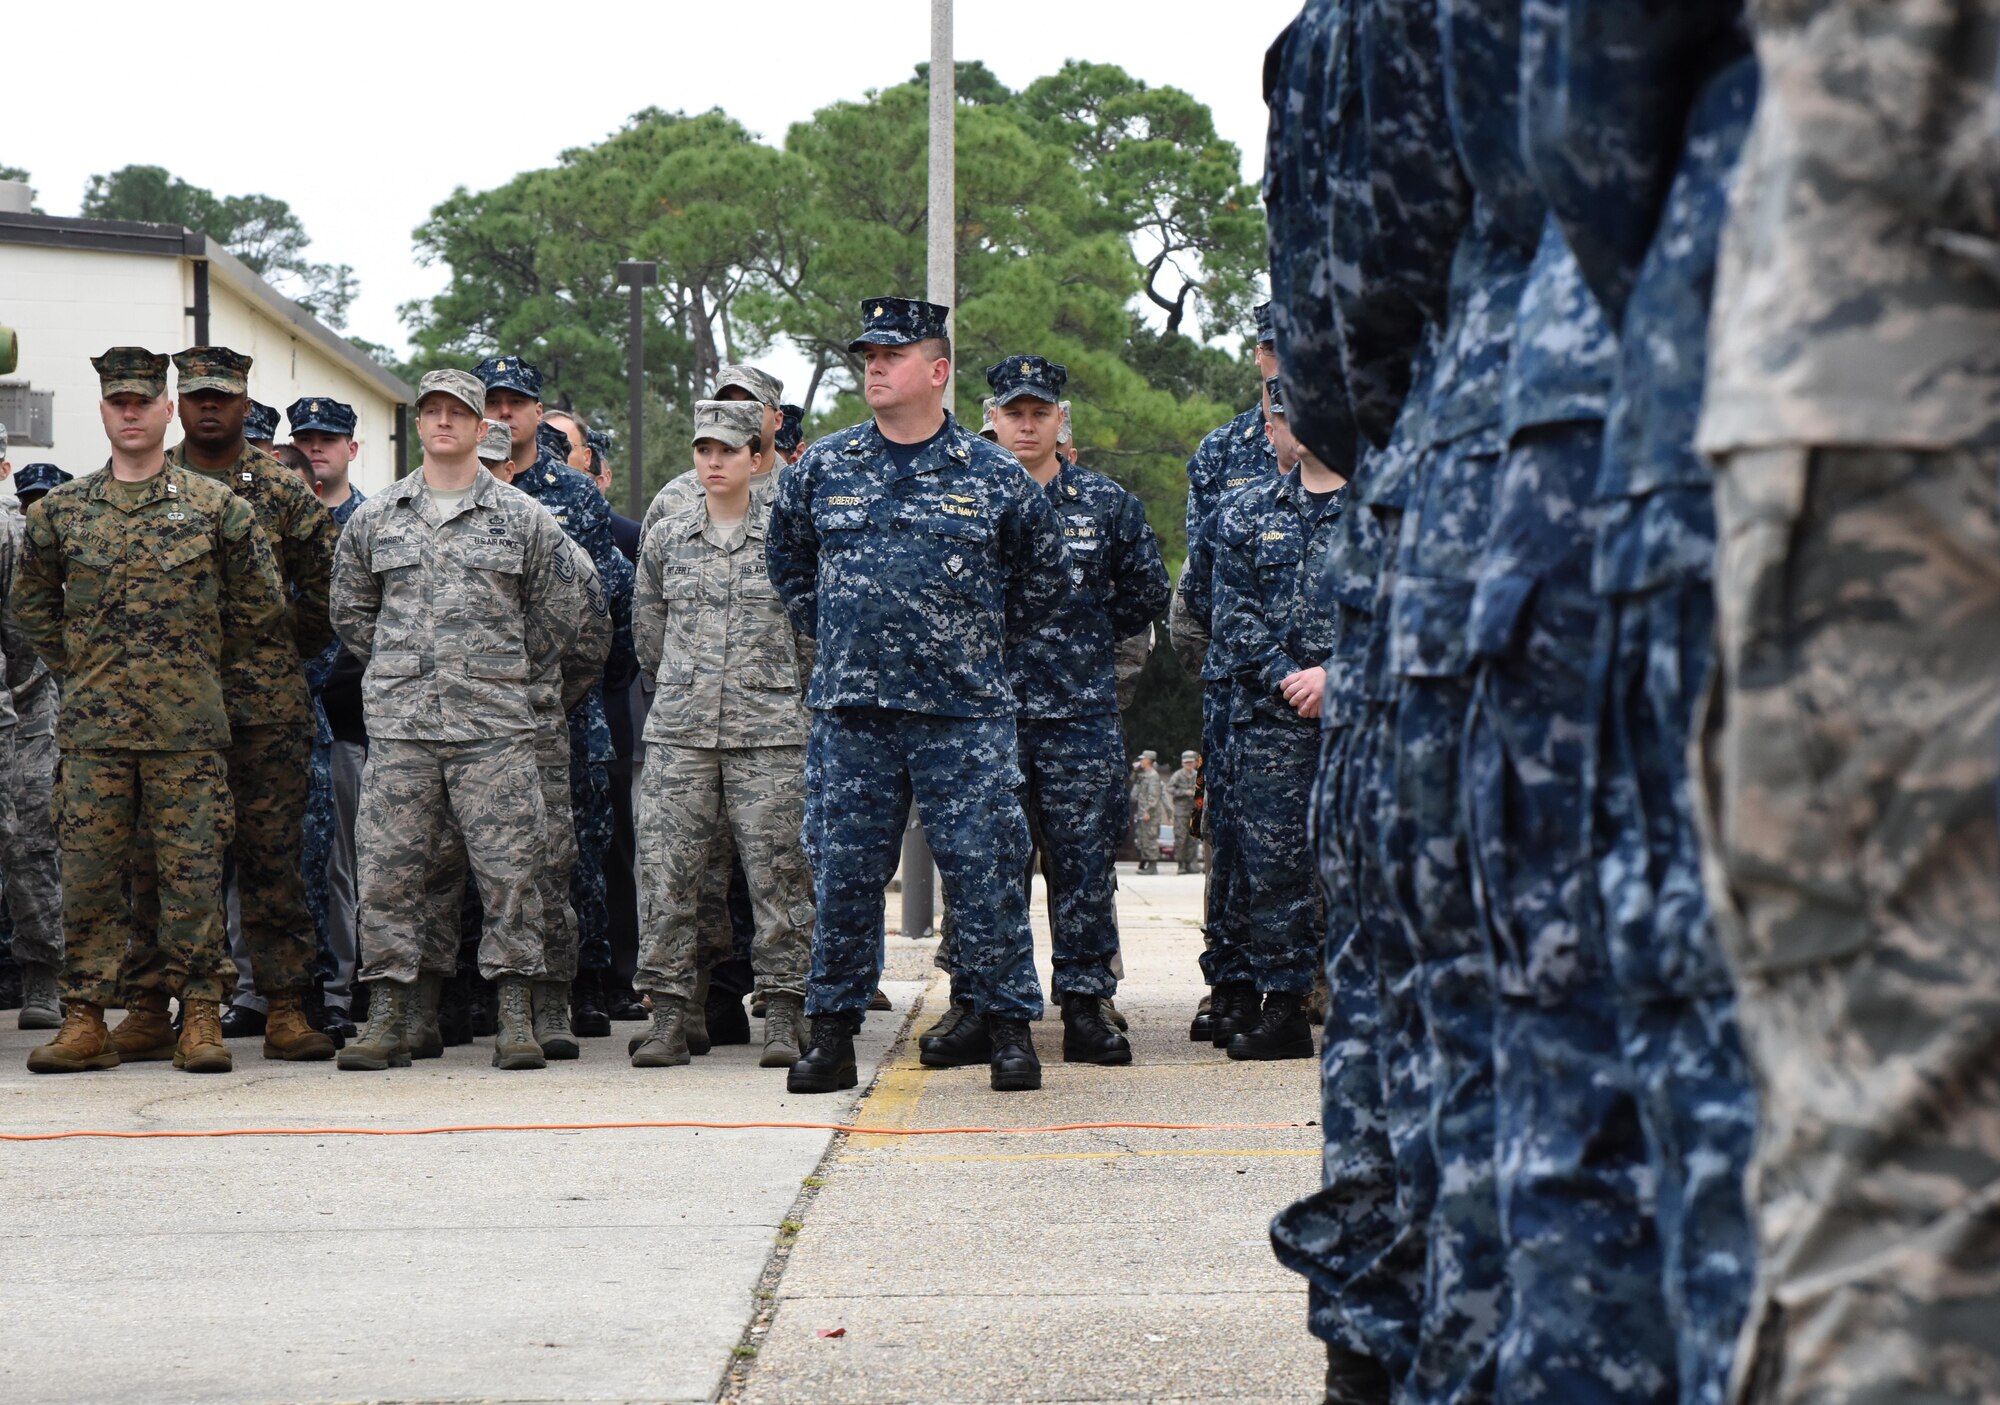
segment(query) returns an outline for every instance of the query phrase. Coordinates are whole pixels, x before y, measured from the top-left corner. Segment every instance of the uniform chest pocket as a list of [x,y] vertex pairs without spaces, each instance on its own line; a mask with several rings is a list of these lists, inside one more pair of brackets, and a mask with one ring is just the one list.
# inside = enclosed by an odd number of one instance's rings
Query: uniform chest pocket
[[671,604],[685,605],[697,598],[700,592],[700,584],[698,576],[692,570],[664,575],[661,584],[661,598]]
[[519,575],[523,572],[524,550],[518,542],[496,538],[468,538],[453,541],[452,554],[456,559],[472,569],[508,575]]
[[70,537],[65,544],[65,555],[67,563],[72,570],[79,568],[94,575],[102,575],[114,570],[122,558],[122,553],[114,546],[91,536],[79,533]]
[[832,498],[822,498],[814,503],[812,517],[815,530],[820,535],[833,537],[838,541],[842,534],[858,533],[869,526],[869,516],[866,506],[859,501],[837,496]]
[[745,566],[738,575],[736,588],[739,598],[757,601],[776,600],[777,592],[760,557],[754,565]]
[[404,540],[381,540],[376,543],[372,553],[371,568],[377,574],[420,565],[422,560],[422,548],[419,542]]
[[1254,561],[1260,572],[1267,570],[1295,567],[1303,556],[1303,543],[1297,535],[1284,532],[1266,532],[1260,534],[1255,546]]
[[209,554],[213,548],[213,540],[206,531],[178,533],[161,538],[154,543],[154,553],[164,571],[171,573],[177,572]]

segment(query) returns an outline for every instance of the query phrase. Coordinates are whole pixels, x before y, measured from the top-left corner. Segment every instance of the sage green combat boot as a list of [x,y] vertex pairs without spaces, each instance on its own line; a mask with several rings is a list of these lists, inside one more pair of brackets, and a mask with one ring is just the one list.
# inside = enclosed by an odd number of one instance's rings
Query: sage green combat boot
[[504,1070],[533,1070],[547,1067],[543,1051],[535,1038],[532,984],[528,977],[504,976],[497,981],[497,1024],[492,1066]]
[[384,980],[371,981],[367,1021],[360,1033],[337,1054],[337,1067],[350,1071],[381,1071],[394,1067],[409,1067],[412,1056],[406,1036],[414,990],[413,984]]
[[789,1068],[802,1057],[807,1041],[803,1002],[797,995],[775,994],[768,997],[764,1022],[764,1045],[760,1063],[762,1068]]
[[545,1059],[553,1061],[573,1060],[579,1058],[580,1048],[571,1027],[571,988],[568,982],[535,980],[532,987],[533,1033]]
[[44,1030],[59,1029],[63,1023],[63,1013],[56,971],[51,967],[37,962],[24,962],[21,966],[23,998],[17,1019],[17,1028],[21,1030]]
[[655,993],[650,1026],[630,1056],[632,1066],[638,1068],[653,1068],[686,1065],[692,1061],[685,1033],[686,1006],[683,1001]]
[[694,1056],[708,1055],[711,1048],[706,1016],[706,1004],[711,980],[707,970],[703,969],[698,972],[692,996],[686,1003],[684,1026],[689,1049]]
[[443,981],[442,975],[434,971],[420,971],[409,1010],[406,1039],[412,1059],[433,1059],[442,1057],[444,1045],[439,1023]]

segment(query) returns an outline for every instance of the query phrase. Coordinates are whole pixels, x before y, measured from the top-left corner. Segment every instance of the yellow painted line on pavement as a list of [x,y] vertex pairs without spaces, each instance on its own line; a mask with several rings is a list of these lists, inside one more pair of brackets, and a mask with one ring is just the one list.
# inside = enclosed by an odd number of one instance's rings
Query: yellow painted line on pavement
[[[856,1110],[854,1120],[871,1126],[902,1127],[913,1125],[917,1108],[934,1070],[926,1068],[917,1061],[916,1025],[913,1019],[909,1038],[904,1041],[899,1058],[881,1069],[871,1090]],[[947,979],[941,974],[934,978],[922,997],[917,1017],[930,1010],[948,987]],[[852,1135],[849,1145],[858,1148],[878,1147],[901,1142],[904,1138],[857,1133]],[[853,1159],[842,1155],[839,1160]]]
[[[1106,1161],[1137,1157],[1283,1158],[1321,1157],[1320,1148],[1289,1148],[1149,1150],[1116,1148],[1093,1152],[1084,1152],[906,1155],[899,1159],[912,1162],[954,1163],[1073,1161]],[[864,1159],[844,1155],[836,1159],[842,1161],[854,1161]]]

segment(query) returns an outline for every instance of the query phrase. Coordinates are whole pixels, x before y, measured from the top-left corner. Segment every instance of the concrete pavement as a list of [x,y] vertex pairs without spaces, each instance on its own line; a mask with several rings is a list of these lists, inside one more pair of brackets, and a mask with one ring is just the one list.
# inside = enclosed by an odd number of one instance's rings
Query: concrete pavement
[[[1270,1213],[1316,1181],[1317,1130],[838,1138],[811,1130],[645,1130],[0,1144],[1,1398],[15,1405],[49,1402],[472,1401],[1306,1400],[1315,1398],[1320,1355],[1303,1330],[1304,1287],[1273,1264],[1263,1234]],[[1197,989],[1198,879],[1127,875],[1121,901],[1128,971],[1122,998],[1140,1061],[1127,1070],[1063,1067],[1053,1017],[1037,1033],[1049,1073],[1042,1095],[994,1096],[981,1069],[929,1073],[897,1053],[867,1097],[792,1098],[749,1048],[720,1049],[686,1069],[636,1072],[621,1057],[629,1026],[540,1075],[491,1071],[484,1047],[452,1049],[442,1061],[377,1076],[261,1061],[255,1040],[237,1043],[238,1073],[198,1079],[159,1063],[57,1079],[26,1074],[25,1051],[44,1037],[0,1026],[0,1130],[210,1130],[244,1126],[403,1129],[438,1125],[659,1120],[859,1121],[869,1125],[1018,1125],[1078,1121],[1304,1122],[1316,1115],[1315,1064],[1236,1065],[1184,1037]],[[872,1017],[859,1040],[864,1089],[926,990],[935,1013],[928,944],[891,936],[888,987],[897,1013]]]

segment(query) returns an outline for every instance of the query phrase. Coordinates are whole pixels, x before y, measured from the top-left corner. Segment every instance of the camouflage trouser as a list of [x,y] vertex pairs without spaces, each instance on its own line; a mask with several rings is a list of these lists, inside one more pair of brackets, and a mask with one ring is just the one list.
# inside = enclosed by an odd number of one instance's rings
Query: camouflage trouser
[[[1396,1166],[1385,1113],[1381,1015],[1373,932],[1363,920],[1343,829],[1354,727],[1323,732],[1321,759],[1312,797],[1311,834],[1328,915],[1325,964],[1329,998],[1322,1052],[1323,1183],[1321,1189],[1285,1208],[1272,1222],[1271,1237],[1278,1260],[1309,1280],[1309,1329],[1322,1340],[1376,1358],[1396,1378],[1408,1370],[1421,1300],[1421,1258],[1398,1250],[1403,1227],[1398,1214]],[[1394,1260],[1400,1271],[1381,1272]]]
[[1230,709],[1232,689],[1228,682],[1207,682],[1203,692],[1203,751],[1206,775],[1204,828],[1210,844],[1210,862],[1205,894],[1204,951],[1200,959],[1205,981],[1211,986],[1221,981],[1244,977],[1216,974],[1237,959],[1216,949],[1238,947],[1248,936],[1248,915],[1230,787]]
[[1157,863],[1162,855],[1159,837],[1161,818],[1156,810],[1143,815],[1135,815],[1133,819],[1134,842],[1141,862]]
[[334,836],[333,789],[331,754],[333,736],[316,697],[313,701],[314,731],[310,753],[309,776],[299,865],[305,905],[317,937],[319,950],[315,974],[322,983],[332,972],[329,915],[330,898],[328,864]]
[[1175,805],[1173,822],[1174,848],[1177,870],[1182,873],[1196,872],[1200,867],[1200,856],[1197,850],[1197,844],[1191,833],[1194,815],[1192,802]]
[[1609,599],[1600,626],[1593,693],[1602,711],[1592,778],[1597,874],[1622,1043],[1649,1149],[1668,1312],[1675,1328],[1682,1405],[1722,1405],[1754,1274],[1754,1246],[1743,1186],[1754,1138],[1756,1109],[1735,1015],[1735,999],[1701,887],[1699,848],[1688,798],[1687,745],[1696,703],[1708,677],[1715,608],[1707,580],[1694,580]]
[[803,748],[786,746],[710,749],[651,743],[641,781],[638,839],[641,857],[641,946],[634,986],[641,991],[690,999],[696,979],[700,913],[713,873],[718,834],[730,835],[730,852],[741,853],[757,925],[752,957],[759,992],[803,997],[814,940],[813,878],[800,843],[805,807]]
[[[306,908],[299,868],[311,746],[311,729],[297,724],[236,726],[226,756],[235,836],[232,846],[243,938],[258,994],[265,998],[285,994],[303,996],[310,985],[318,941]],[[147,835],[141,833],[136,851],[133,896],[134,937],[123,980],[127,993],[164,986],[167,970],[152,935],[158,918],[158,899],[148,873],[151,866]]]
[[1312,990],[1324,943],[1325,921],[1316,880],[1316,862],[1307,836],[1318,739],[1314,723],[1259,718],[1231,723],[1231,788],[1247,922],[1245,940],[1213,951],[1212,980],[1253,983],[1260,993],[1283,992],[1304,995]]
[[545,828],[537,885],[542,919],[540,933],[543,946],[542,975],[553,981],[573,981],[578,970],[581,935],[578,915],[571,899],[579,848],[574,816],[571,766],[572,754],[568,731],[558,720],[544,719],[535,746]]
[[[59,971],[63,964],[63,912],[54,795],[59,758],[53,730],[36,727],[36,735],[22,735],[30,720],[24,718],[20,727],[13,729],[11,773],[11,824],[4,843],[6,909],[12,923],[12,953],[18,962],[43,964]],[[53,689],[47,692],[53,707]]]
[[978,1013],[1034,1020],[1043,1009],[1021,876],[1028,861],[1029,837],[1018,797],[1017,743],[1013,718],[948,718],[876,708],[845,708],[815,712],[807,760],[807,805],[802,837],[815,879],[818,922],[808,989],[808,1013],[864,1013],[880,976],[884,889],[896,870],[913,797],[942,878],[945,902],[955,915],[965,993]]
[[[1030,890],[1037,859],[1046,884],[1051,935],[1052,989],[1057,996],[1079,993],[1110,997],[1117,989],[1119,938],[1115,901],[1115,855],[1130,798],[1124,783],[1124,742],[1116,715],[1069,719],[1017,719],[1018,759],[1024,780],[1021,799],[1035,856],[1024,873],[1024,892]],[[956,924],[949,910],[941,923],[935,965],[953,971],[957,947]],[[966,994],[961,980],[954,978],[954,999]]]
[[1784,448],[1732,454],[1717,477],[1719,672],[1702,741],[1703,825],[1710,896],[1725,950],[1738,976],[1743,1037],[1762,1100],[1751,1186],[1760,1252],[1758,1281],[1735,1382],[1743,1402],[1992,1401],[2000,1387],[2000,1085],[1993,1054],[2000,1017],[2000,829],[1995,813],[2000,774],[2000,502],[2000,452]]
[[363,980],[414,981],[437,921],[436,879],[447,862],[448,836],[454,824],[462,839],[484,911],[479,963],[483,977],[534,976],[543,973],[545,918],[541,890],[545,887],[550,834],[535,741],[530,735],[509,735],[472,742],[434,742],[372,738],[362,783],[356,833]]
[[566,902],[573,910],[578,929],[577,967],[595,972],[610,969],[609,907],[604,862],[613,838],[614,819],[611,801],[609,776],[604,763],[587,760],[587,753],[572,744],[568,770],[569,797],[576,854],[567,887]]
[[234,823],[224,755],[215,751],[163,752],[68,750],[60,765],[63,918],[67,944],[63,984],[65,998],[103,1005],[118,1004],[119,974],[133,940],[135,903],[127,897],[126,883],[151,895],[153,914],[142,929],[158,942],[154,954],[164,987],[182,999],[226,1000],[235,983],[235,969],[227,950],[222,903],[223,853],[233,835]]

